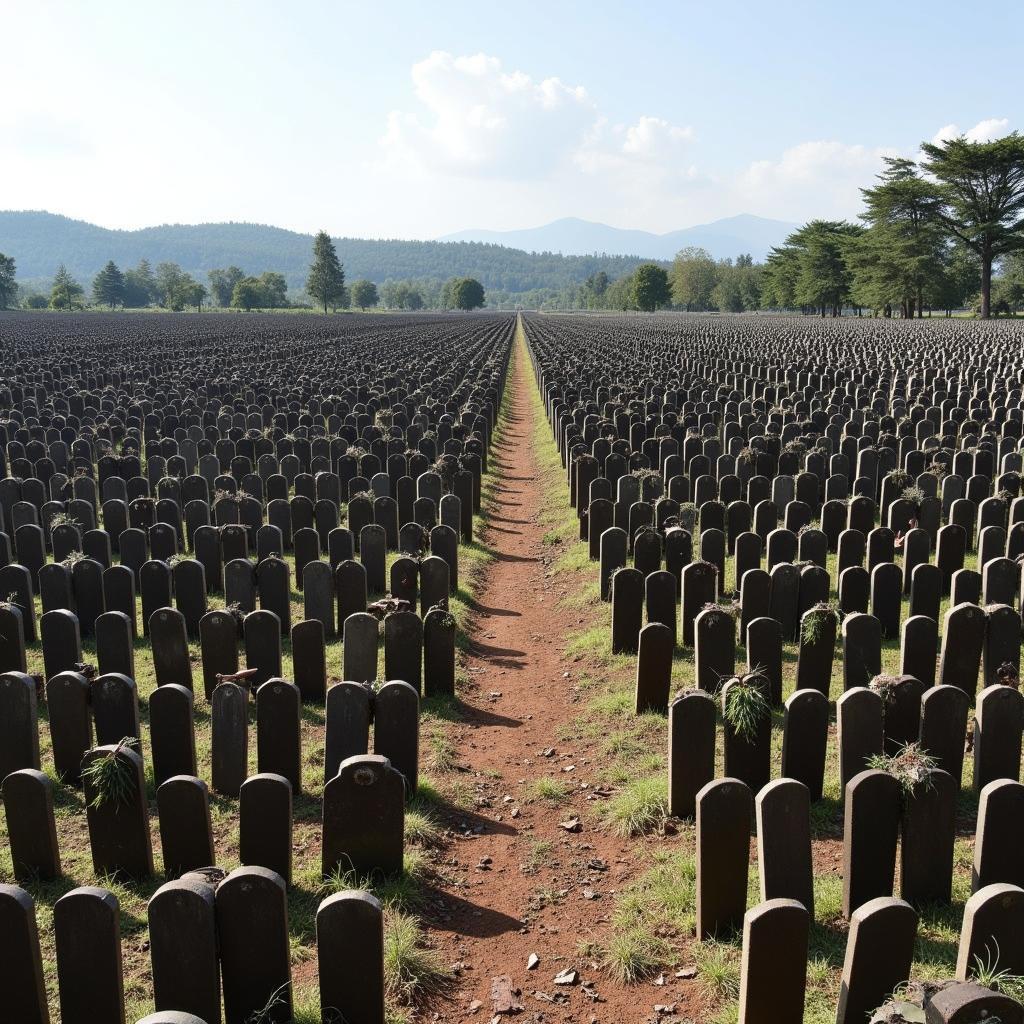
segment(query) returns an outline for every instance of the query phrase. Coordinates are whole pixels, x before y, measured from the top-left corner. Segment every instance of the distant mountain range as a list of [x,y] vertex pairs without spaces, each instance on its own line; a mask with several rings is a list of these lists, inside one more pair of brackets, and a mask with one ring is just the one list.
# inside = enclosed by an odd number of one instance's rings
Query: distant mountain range
[[[167,225],[131,230],[112,230],[44,211],[0,211],[0,252],[15,258],[19,282],[44,289],[61,263],[86,287],[109,259],[125,269],[146,258],[153,266],[163,261],[173,261],[205,283],[208,270],[236,265],[254,276],[270,269],[284,274],[291,290],[302,291],[312,256],[312,236],[271,226],[235,222],[192,225]],[[334,240],[349,282],[364,277],[378,283],[389,279],[444,280],[454,276],[476,276],[492,297],[514,297],[537,291],[562,289],[602,270],[612,279],[628,274],[642,261],[638,256],[533,254],[498,244],[469,241],[376,240],[340,237]]]
[[535,253],[557,253],[567,255],[590,255],[596,253],[626,254],[650,259],[671,260],[680,249],[692,246],[704,248],[717,260],[749,252],[756,260],[763,260],[771,247],[781,244],[799,225],[746,214],[742,214],[705,224],[661,234],[644,231],[615,228],[605,224],[573,218],[563,218],[537,228],[505,231],[469,230],[443,236],[441,242],[482,242],[503,245]]

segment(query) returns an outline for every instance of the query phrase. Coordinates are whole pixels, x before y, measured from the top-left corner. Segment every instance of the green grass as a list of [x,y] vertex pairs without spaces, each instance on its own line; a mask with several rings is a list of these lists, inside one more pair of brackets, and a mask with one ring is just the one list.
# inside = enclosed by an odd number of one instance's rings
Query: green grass
[[543,777],[535,780],[527,786],[527,798],[551,804],[561,804],[567,800],[572,790],[568,782],[562,779],[550,777]]

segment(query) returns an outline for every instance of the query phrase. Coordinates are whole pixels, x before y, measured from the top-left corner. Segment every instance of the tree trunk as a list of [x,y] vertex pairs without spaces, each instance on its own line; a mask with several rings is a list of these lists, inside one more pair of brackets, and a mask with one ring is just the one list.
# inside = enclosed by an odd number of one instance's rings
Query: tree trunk
[[981,318],[986,319],[990,317],[991,282],[992,274],[992,256],[987,250],[981,253],[982,269],[981,296],[982,300],[981,305]]

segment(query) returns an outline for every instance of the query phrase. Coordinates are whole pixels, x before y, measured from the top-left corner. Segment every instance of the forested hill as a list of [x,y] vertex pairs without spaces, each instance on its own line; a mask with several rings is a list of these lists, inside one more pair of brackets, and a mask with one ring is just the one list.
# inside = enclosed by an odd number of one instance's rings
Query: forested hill
[[[0,252],[15,257],[19,281],[49,280],[62,262],[76,278],[88,282],[112,258],[123,270],[146,258],[153,265],[163,261],[173,261],[205,283],[207,270],[235,265],[254,275],[270,269],[284,274],[291,289],[302,289],[312,256],[312,236],[271,226],[243,223],[219,223],[196,225],[166,225],[130,231],[112,230],[42,211],[0,211]],[[580,282],[602,269],[612,279],[629,273],[643,260],[634,256],[564,256],[557,254],[533,254],[492,243],[360,239],[340,237],[334,240],[348,280],[366,278],[379,283],[387,279],[443,279],[468,275],[479,279],[486,289],[511,293],[562,287]]]

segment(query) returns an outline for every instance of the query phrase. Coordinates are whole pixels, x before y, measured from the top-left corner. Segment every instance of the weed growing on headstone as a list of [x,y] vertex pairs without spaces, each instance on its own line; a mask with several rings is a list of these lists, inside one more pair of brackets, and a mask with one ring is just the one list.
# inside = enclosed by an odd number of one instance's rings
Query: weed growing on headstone
[[83,781],[88,781],[96,791],[91,806],[98,808],[108,803],[119,806],[127,801],[135,790],[134,772],[130,764],[119,759],[118,755],[125,749],[135,749],[138,745],[138,739],[134,737],[123,737],[113,750],[106,752],[104,756],[93,761],[82,770]]
[[[771,710],[762,688],[748,677],[738,680],[730,686],[727,692],[724,714],[725,719],[732,727],[737,736],[752,741],[756,736],[761,723]],[[760,676],[763,670],[755,667],[750,676]]]
[[867,768],[882,771],[893,776],[897,781],[905,798],[913,795],[918,785],[924,785],[926,789],[932,787],[931,774],[938,767],[935,758],[924,752],[919,743],[914,742],[903,745],[894,755],[876,754],[868,758],[866,762]]

